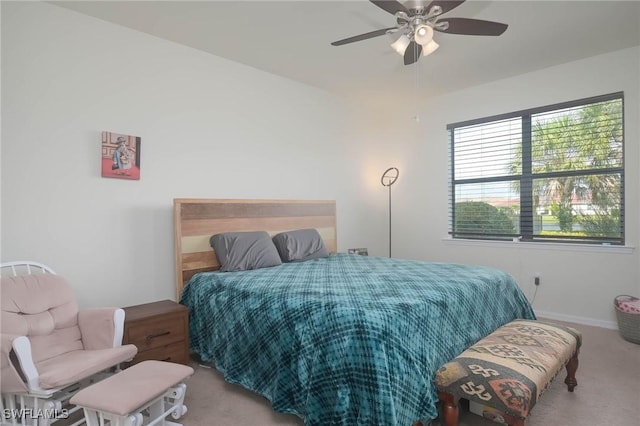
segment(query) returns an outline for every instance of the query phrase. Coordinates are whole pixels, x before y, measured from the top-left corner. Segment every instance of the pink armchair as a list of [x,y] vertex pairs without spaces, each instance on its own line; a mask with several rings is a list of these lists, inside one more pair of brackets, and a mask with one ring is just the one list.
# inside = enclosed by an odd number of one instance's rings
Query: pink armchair
[[[82,386],[98,380],[98,374],[112,369],[120,363],[132,359],[138,350],[134,345],[121,345],[123,332],[124,310],[116,308],[107,308],[79,310],[73,291],[62,277],[48,273],[1,277],[1,338],[0,355],[2,404],[4,409],[27,408],[60,410],[64,401],[68,400]],[[42,424],[48,424],[47,419],[40,419]]]

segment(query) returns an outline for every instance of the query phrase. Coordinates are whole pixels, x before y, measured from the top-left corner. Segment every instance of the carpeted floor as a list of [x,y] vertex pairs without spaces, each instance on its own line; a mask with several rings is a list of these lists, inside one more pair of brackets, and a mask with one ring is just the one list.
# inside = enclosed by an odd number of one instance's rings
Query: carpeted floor
[[[567,392],[564,381],[564,370],[542,397],[529,416],[526,426],[602,426],[617,425],[622,426],[638,424],[640,401],[640,346],[623,340],[615,330],[566,323],[583,332],[583,342],[577,374],[578,386],[574,393]],[[185,403],[188,408],[187,414],[180,420],[184,426],[268,426],[303,425],[302,420],[293,415],[274,413],[266,399],[239,386],[226,383],[217,370],[201,366],[194,361],[195,374],[189,379]],[[467,411],[463,406],[460,426],[488,426],[496,424]]]

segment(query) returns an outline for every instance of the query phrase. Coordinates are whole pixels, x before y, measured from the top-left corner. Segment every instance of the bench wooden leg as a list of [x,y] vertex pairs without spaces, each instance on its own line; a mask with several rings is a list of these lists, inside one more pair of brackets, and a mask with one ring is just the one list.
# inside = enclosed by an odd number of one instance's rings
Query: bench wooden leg
[[442,423],[446,426],[457,426],[459,419],[459,404],[458,406],[459,399],[453,395],[443,392],[439,392],[439,398],[441,402],[442,419]]
[[508,415],[509,414],[504,414],[502,415],[508,426],[525,426],[525,420],[523,419]]
[[579,352],[577,349],[572,357],[569,361],[566,366],[567,375],[564,381],[568,388],[568,392],[573,392],[575,387],[577,386],[577,381],[575,376],[579,363],[578,356]]
[[[447,426],[458,426],[459,416],[459,399],[453,395],[443,392],[439,392],[439,397],[441,404],[441,419],[440,424]],[[502,415],[508,426],[525,426],[525,420],[506,414]],[[421,426],[415,424],[412,426]]]

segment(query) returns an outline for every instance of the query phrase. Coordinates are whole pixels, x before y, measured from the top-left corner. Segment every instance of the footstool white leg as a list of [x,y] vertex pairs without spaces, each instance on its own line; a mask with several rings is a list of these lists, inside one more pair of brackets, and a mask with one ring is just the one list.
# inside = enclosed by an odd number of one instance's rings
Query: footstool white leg
[[152,426],[156,425],[169,426],[182,426],[181,424],[169,421],[165,419],[169,414],[174,419],[178,419],[185,414],[187,410],[183,403],[186,392],[186,384],[182,383],[168,389],[160,398],[152,403],[149,407],[149,418],[150,422],[144,426]]
[[[149,408],[149,419],[151,420],[150,424],[158,424],[165,425],[162,419],[166,416],[165,411],[164,396],[156,400]],[[152,423],[157,422],[158,423]]]
[[99,412],[94,410],[84,409],[85,418],[87,426],[105,426],[107,420],[111,426],[141,426],[143,422],[143,417],[141,413],[137,413],[127,416],[119,416],[108,413]]
[[[172,407],[171,417],[176,420],[182,417],[187,411],[187,407],[183,404],[186,391],[186,384],[182,383],[169,390],[166,396]],[[173,426],[176,425],[180,425],[177,423],[171,422],[167,422],[167,425]]]
[[136,413],[129,416],[124,419],[124,425],[122,426],[141,426],[143,423],[143,415],[140,413]]
[[87,426],[100,426],[100,422],[97,414],[95,411],[91,410],[85,408],[83,411],[84,411],[85,418]]
[[169,390],[167,398],[171,403],[173,410],[171,414],[173,419],[178,419],[184,415],[187,411],[187,407],[183,404],[186,392],[186,384],[181,383]]

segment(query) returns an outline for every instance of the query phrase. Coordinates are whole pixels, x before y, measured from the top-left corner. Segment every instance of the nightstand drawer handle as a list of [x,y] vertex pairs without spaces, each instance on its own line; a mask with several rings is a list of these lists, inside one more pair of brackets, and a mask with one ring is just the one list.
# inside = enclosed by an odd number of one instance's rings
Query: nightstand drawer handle
[[170,331],[166,331],[166,332],[156,334],[148,335],[145,337],[146,341],[150,341],[158,337],[160,337],[165,336],[170,334]]

